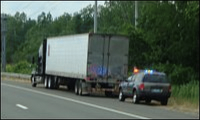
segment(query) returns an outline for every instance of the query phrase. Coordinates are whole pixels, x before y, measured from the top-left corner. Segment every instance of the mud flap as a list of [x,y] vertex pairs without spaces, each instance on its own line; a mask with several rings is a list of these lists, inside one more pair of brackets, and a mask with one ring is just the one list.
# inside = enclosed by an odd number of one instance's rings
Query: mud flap
[[87,95],[91,93],[90,90],[91,92],[91,84],[86,82],[82,82],[82,93],[83,95]]

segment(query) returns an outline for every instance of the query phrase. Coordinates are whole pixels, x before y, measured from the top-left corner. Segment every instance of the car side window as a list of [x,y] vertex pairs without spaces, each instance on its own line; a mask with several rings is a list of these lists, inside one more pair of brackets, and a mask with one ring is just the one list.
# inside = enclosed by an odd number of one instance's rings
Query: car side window
[[142,77],[143,79],[143,74],[137,74],[136,79],[135,77],[135,82],[137,82],[141,81]]
[[132,81],[134,82],[137,75],[134,75],[131,80]]
[[130,77],[128,77],[127,81],[130,82],[132,77],[131,75]]

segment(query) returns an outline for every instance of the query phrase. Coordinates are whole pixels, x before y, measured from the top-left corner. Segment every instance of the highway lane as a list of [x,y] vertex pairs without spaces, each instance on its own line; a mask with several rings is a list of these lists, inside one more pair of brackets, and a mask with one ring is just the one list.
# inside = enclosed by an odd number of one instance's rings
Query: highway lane
[[[158,119],[163,118],[173,119],[174,118],[184,119],[188,118],[199,118],[199,116],[195,114],[183,113],[184,112],[173,111],[166,109],[166,106],[162,106],[159,104],[153,103],[149,105],[143,104],[136,105],[127,100],[124,102],[119,102],[117,98],[107,98],[103,96],[97,96],[93,95],[89,96],[78,96],[71,92],[64,89],[54,90],[45,89],[43,85],[39,85],[35,88],[31,87],[30,83],[27,83],[3,80],[1,83],[1,118],[68,118],[79,118],[79,119],[83,118],[87,119],[88,118],[96,118],[119,119],[137,119],[154,118]],[[23,109],[23,106],[27,107],[27,109]],[[22,105],[22,108],[16,105]]]

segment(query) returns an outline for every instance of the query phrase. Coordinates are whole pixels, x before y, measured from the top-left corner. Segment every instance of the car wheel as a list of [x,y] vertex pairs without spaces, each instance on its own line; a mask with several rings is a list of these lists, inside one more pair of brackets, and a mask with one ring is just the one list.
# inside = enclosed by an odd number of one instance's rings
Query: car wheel
[[119,96],[119,101],[125,101],[125,96],[123,94],[122,89],[120,89]]
[[45,88],[48,88],[48,77],[46,75],[44,83]]
[[163,99],[161,101],[161,105],[167,105],[168,101],[168,98]]
[[32,87],[36,87],[37,84],[35,82],[35,77],[33,75],[31,78]]
[[133,92],[133,102],[134,104],[138,104],[139,102],[139,98],[137,93],[136,90]]

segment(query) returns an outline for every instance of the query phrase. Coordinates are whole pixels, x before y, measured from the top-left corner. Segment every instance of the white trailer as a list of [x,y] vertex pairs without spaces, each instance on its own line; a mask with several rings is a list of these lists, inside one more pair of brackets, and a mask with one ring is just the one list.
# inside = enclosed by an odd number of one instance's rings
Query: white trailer
[[129,41],[128,37],[121,35],[103,34],[89,33],[84,34],[72,35],[55,37],[51,37],[44,40],[40,47],[39,51],[38,62],[38,69],[34,72],[32,74],[31,80],[34,87],[39,83],[44,83],[46,88],[57,88],[61,85],[67,85],[68,89],[73,89],[77,95],[89,94],[93,92],[104,92],[108,96],[115,94],[118,94],[118,86],[120,81],[127,77],[128,65],[128,59]]

